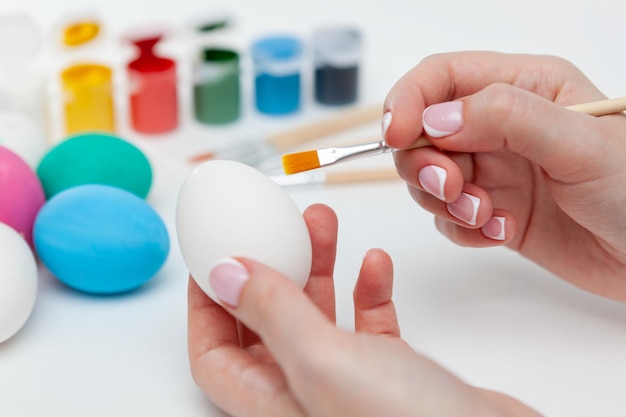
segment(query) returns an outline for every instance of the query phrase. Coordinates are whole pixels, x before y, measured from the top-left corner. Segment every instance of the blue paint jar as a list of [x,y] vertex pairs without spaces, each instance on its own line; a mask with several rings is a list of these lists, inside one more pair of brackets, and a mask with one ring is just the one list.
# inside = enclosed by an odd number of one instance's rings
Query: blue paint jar
[[255,74],[255,99],[257,110],[265,114],[280,115],[296,112],[300,106],[302,45],[298,38],[290,36],[273,36],[259,39],[252,44],[251,52]]

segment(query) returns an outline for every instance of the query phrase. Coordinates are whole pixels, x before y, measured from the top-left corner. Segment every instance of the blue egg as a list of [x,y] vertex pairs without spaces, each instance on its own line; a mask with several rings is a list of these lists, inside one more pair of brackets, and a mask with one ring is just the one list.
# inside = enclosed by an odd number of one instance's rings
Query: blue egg
[[34,245],[42,262],[58,280],[79,291],[98,294],[112,294],[128,291],[139,287],[154,276],[166,260],[170,246],[168,232],[161,218],[147,202],[130,192],[112,186],[91,184],[69,188],[59,193],[46,202],[36,217],[33,232]]

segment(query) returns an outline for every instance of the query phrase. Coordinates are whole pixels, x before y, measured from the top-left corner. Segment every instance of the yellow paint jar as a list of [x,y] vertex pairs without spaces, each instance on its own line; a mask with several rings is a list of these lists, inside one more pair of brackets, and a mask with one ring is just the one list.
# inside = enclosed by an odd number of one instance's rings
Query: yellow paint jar
[[62,34],[62,42],[65,46],[72,47],[82,45],[95,39],[100,32],[100,24],[96,21],[90,21],[86,20],[77,22],[70,25],[65,28]]
[[104,65],[89,63],[83,63],[68,67],[61,73],[61,77],[64,100],[65,124],[66,135],[88,131],[115,132],[112,78],[112,70]]

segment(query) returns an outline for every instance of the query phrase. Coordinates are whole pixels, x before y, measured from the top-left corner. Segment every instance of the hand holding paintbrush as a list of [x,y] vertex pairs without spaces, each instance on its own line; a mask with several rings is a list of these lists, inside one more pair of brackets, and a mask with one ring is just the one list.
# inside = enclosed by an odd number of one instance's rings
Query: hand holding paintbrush
[[[397,149],[390,148],[384,141],[377,141],[363,144],[339,147],[333,147],[288,154],[283,155],[282,160],[284,171],[287,175],[310,170],[368,156],[377,155],[397,151]],[[570,110],[595,116],[599,116],[621,112],[626,110],[626,97],[610,99],[568,106]],[[424,137],[420,137],[409,149],[413,149],[432,145],[428,139]]]

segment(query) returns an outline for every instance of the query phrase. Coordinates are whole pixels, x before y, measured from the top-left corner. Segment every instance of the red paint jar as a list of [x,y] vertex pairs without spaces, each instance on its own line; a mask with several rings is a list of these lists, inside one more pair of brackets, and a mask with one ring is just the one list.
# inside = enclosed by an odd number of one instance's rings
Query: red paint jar
[[176,63],[172,59],[156,56],[154,48],[161,38],[161,34],[143,37],[139,37],[128,39],[137,46],[139,53],[137,58],[128,63],[127,67],[130,86],[130,107],[131,125],[137,132],[149,134],[165,133],[176,128],[178,124],[178,101]]

